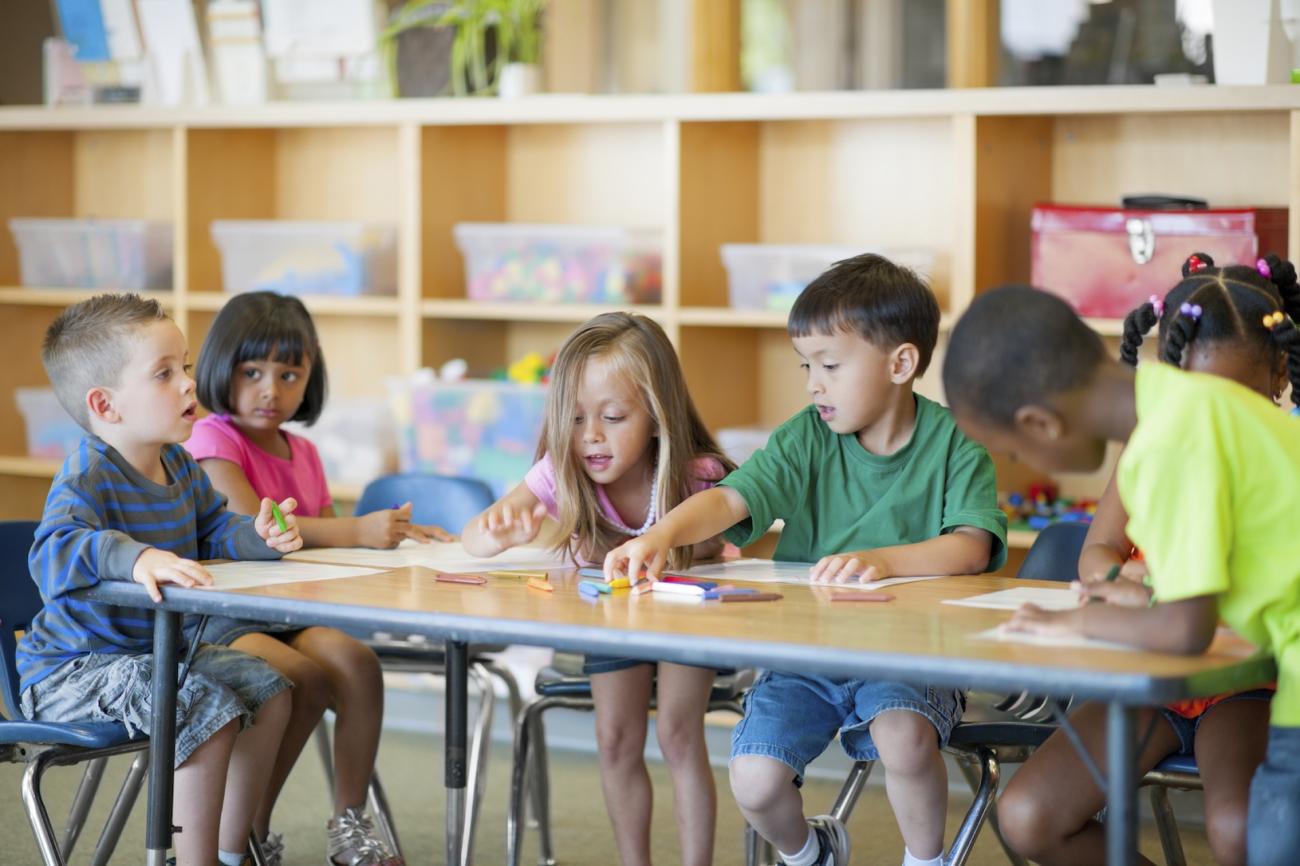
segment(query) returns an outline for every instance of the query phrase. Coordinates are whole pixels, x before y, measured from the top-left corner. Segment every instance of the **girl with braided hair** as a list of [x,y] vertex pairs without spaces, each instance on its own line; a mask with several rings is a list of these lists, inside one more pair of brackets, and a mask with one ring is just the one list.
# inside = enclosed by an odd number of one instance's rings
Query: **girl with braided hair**
[[[1300,315],[1300,290],[1294,265],[1271,254],[1251,266],[1216,267],[1210,256],[1197,252],[1184,262],[1181,281],[1162,298],[1153,296],[1126,316],[1119,359],[1136,368],[1141,347],[1153,327],[1158,329],[1157,353],[1161,361],[1183,369],[1227,378],[1278,402],[1290,381],[1294,413],[1300,414],[1300,332],[1292,320]],[[1206,838],[1219,864],[1246,863],[1246,823],[1251,778],[1264,757],[1268,737],[1270,688],[1190,700],[1145,711],[1138,727],[1152,732],[1140,757],[1139,772],[1145,772],[1171,753],[1195,754],[1203,778]],[[1090,786],[1063,789],[1058,780],[1083,771],[1081,761],[1067,739],[1058,733],[1046,742],[1012,780],[998,805],[1004,835],[1020,853],[1042,863],[1087,862],[1094,850],[1100,858],[1102,830],[1092,817],[1100,807],[1102,794]],[[1112,476],[1090,527],[1078,565],[1081,591],[1113,603],[1145,607],[1151,602],[1146,565],[1125,534],[1129,518]],[[1089,703],[1072,715],[1072,722],[1096,757],[1105,753],[1105,707]],[[1120,566],[1119,580],[1109,581],[1104,575]]]

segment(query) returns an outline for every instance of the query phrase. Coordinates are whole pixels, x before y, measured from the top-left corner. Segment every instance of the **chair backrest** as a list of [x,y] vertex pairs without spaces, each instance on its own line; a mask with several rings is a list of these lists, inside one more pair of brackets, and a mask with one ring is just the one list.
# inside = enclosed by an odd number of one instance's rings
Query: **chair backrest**
[[1089,524],[1078,522],[1057,522],[1040,531],[1017,572],[1016,578],[1068,582],[1077,578],[1079,557],[1083,547]]
[[27,561],[38,524],[33,521],[0,521],[0,694],[3,698],[5,714],[9,719],[23,719],[19,706],[19,682],[16,664],[16,646],[15,631],[27,629],[31,621],[44,605],[36,584],[31,578]]
[[460,533],[466,524],[494,502],[495,498],[489,486],[481,480],[428,473],[411,472],[387,475],[374,480],[365,487],[355,509],[356,516],[388,508],[410,501],[413,505],[412,521],[426,525],[437,525],[455,534]]

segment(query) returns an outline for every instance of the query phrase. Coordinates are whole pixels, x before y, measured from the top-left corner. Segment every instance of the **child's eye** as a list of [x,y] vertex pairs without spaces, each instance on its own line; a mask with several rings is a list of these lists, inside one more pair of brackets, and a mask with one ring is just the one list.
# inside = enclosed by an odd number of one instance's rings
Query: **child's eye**
[[575,424],[579,425],[583,424],[585,420],[583,416],[575,416],[574,421]]
[[624,420],[624,416],[604,416],[604,420],[609,423],[616,423],[620,422]]
[[282,375],[283,382],[291,383],[297,381],[299,377],[298,373],[292,372],[287,372]]
[[838,368],[839,364],[823,364],[823,369],[829,371],[833,371]]
[[156,374],[156,378],[160,381],[165,381],[169,379],[171,374],[170,369],[163,369]]
[[251,380],[256,380],[261,372],[254,368],[245,368],[242,372],[245,377]]
[[801,370],[807,371],[810,369],[810,365],[805,362],[798,365]]
[[182,369],[187,375],[192,373],[194,368],[194,364],[187,364],[189,363],[183,365]]

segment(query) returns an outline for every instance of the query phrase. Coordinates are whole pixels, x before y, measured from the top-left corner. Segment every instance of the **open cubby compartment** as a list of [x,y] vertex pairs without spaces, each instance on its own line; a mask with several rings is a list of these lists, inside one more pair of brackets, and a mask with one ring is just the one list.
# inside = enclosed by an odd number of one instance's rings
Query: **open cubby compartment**
[[497,371],[504,369],[530,352],[549,358],[579,325],[572,322],[536,322],[481,319],[444,319],[431,317],[424,319],[422,337],[422,366],[437,370],[448,361],[461,358],[468,363],[468,377],[478,379],[487,378]]
[[62,310],[58,307],[15,305],[4,310],[7,328],[5,342],[6,363],[0,366],[0,456],[22,457],[28,454],[24,419],[18,408],[15,392],[19,387],[45,388],[52,387],[41,363],[41,347],[45,331]]
[[374,221],[402,225],[402,191],[409,178],[404,177],[400,128],[392,125],[332,127],[246,128],[192,128],[186,132],[186,228],[188,289],[195,293],[220,293],[223,285],[220,254],[212,239],[212,221],[225,219],[340,220]]
[[175,136],[171,129],[144,128],[140,129],[115,129],[16,131],[0,131],[0,250],[0,286],[16,286],[20,283],[18,255],[7,220],[20,217],[174,220],[174,180],[177,174]]
[[[558,124],[510,124],[483,126],[428,126],[421,128],[420,269],[423,298],[466,299],[465,264],[452,232],[456,223],[471,222],[560,223],[666,230],[669,200],[665,192],[672,170],[664,123],[613,122]],[[665,302],[671,296],[665,273]]]
[[953,117],[860,119],[684,122],[680,124],[679,231],[682,306],[689,307],[728,307],[728,282],[719,252],[723,243],[808,244],[843,245],[868,250],[934,250],[936,260],[929,277],[944,311],[961,307],[968,290],[966,254],[959,252],[964,215],[953,204],[953,195],[936,194],[934,190],[959,190],[970,181],[962,174],[969,163],[965,138]]

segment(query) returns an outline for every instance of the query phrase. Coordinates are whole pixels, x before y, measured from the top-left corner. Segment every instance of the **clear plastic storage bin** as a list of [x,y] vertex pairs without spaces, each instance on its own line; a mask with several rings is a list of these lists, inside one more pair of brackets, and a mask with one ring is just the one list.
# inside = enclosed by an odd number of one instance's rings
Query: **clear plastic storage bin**
[[401,471],[420,471],[480,479],[488,483],[496,496],[502,496],[519,483],[532,465],[542,426],[547,389],[540,385],[526,385],[490,380],[469,380],[453,383],[438,382],[428,370],[409,377],[388,382],[398,434],[398,454]]
[[659,303],[662,291],[662,232],[655,230],[596,226],[463,223],[454,226],[455,239],[466,260],[467,295],[471,300],[495,302],[600,303]]
[[170,222],[126,219],[90,220],[86,219],[16,218],[9,221],[19,255],[21,284],[28,287],[56,288],[143,290],[171,288],[173,263],[173,228]]
[[224,290],[233,293],[264,290],[285,294],[347,296],[396,294],[397,274],[396,227],[388,224],[350,221],[302,221],[252,220],[244,221],[213,221],[211,228],[214,241],[221,253]]
[[28,443],[28,455],[35,457],[61,459],[76,449],[85,432],[61,406],[52,388],[16,388],[14,394],[16,403],[25,423]]
[[[728,272],[730,306],[738,309],[788,311],[804,288],[834,263],[871,251],[860,247],[828,245],[761,244],[725,244],[721,246],[722,261]],[[878,251],[882,255],[899,264],[911,268],[928,280],[933,276],[935,257],[933,251],[900,249]]]

